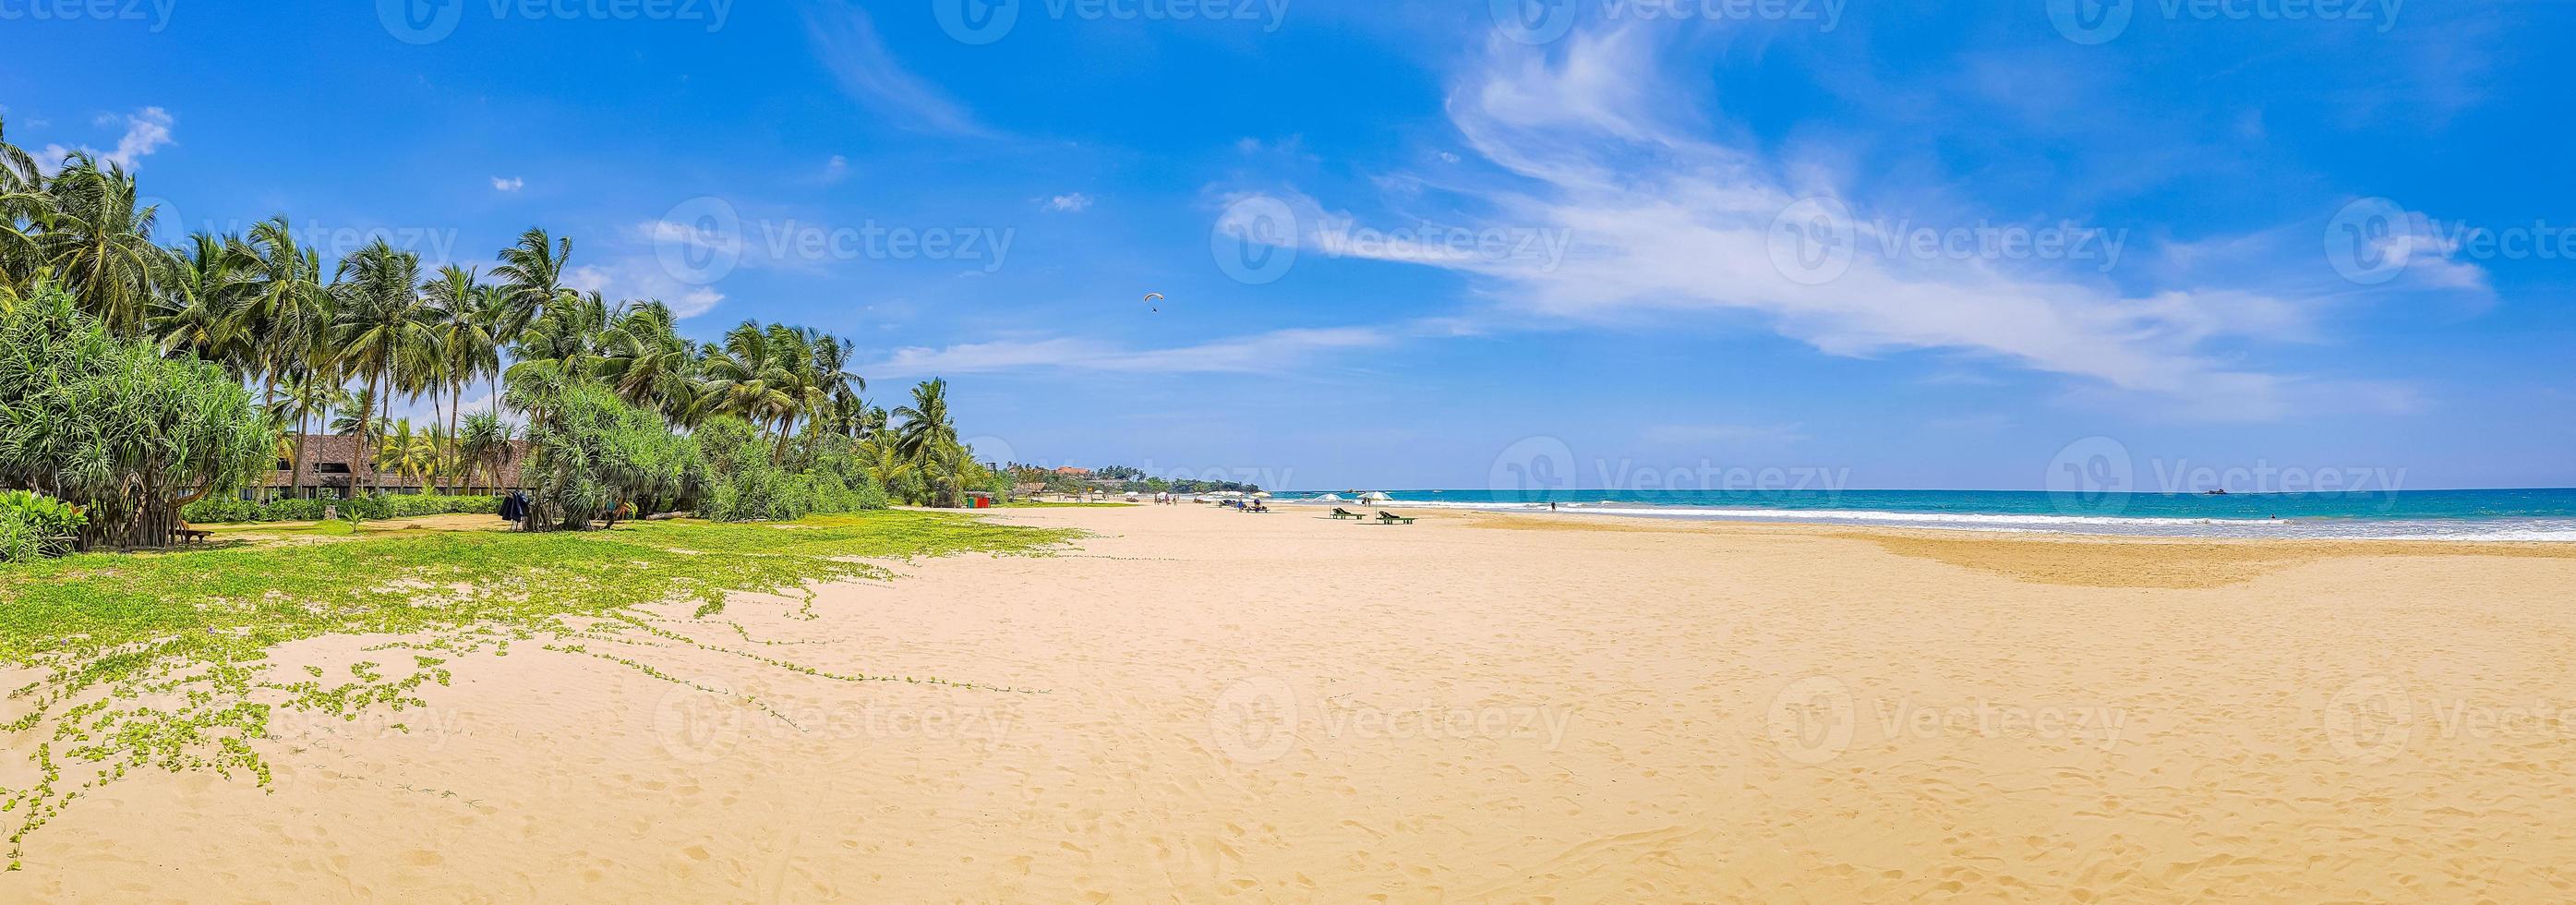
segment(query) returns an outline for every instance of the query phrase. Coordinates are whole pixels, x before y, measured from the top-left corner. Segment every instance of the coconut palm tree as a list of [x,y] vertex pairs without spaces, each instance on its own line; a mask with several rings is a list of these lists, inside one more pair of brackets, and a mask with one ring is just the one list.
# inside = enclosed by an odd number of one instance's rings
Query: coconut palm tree
[[390,472],[413,479],[413,483],[426,489],[428,485],[427,475],[435,468],[445,439],[437,426],[432,425],[425,431],[416,430],[409,418],[396,420],[378,443],[375,458],[375,466],[379,472]]
[[240,322],[234,313],[251,283],[253,255],[239,240],[200,231],[192,236],[189,244],[172,252],[176,261],[150,319],[151,334],[158,338],[165,353],[189,352],[204,360],[222,363],[239,373],[248,370],[255,345],[238,328]]
[[34,233],[42,229],[52,210],[53,200],[47,192],[43,175],[32,155],[6,141],[5,119],[0,119],[0,288],[12,289],[30,287],[40,259]]
[[487,487],[497,492],[500,481],[498,471],[515,456],[514,429],[494,412],[480,412],[465,419],[457,439],[458,454],[470,478],[478,470],[487,472],[488,480]]
[[912,391],[913,404],[895,410],[894,415],[905,420],[896,433],[896,449],[932,487],[935,502],[947,502],[954,488],[955,460],[961,457],[958,435],[949,413],[945,380],[936,378],[917,385]]
[[[417,292],[419,263],[416,254],[396,250],[381,239],[342,262],[333,289],[337,312],[330,343],[332,356],[347,373],[364,376],[365,386],[351,423],[362,431],[372,431],[379,418],[385,394],[419,383],[418,374],[434,369],[438,353],[437,335],[429,322],[425,306]],[[353,459],[373,438],[363,432],[352,452]],[[353,472],[360,463],[350,462]]]
[[300,246],[286,217],[276,217],[253,226],[245,243],[253,260],[254,273],[235,312],[235,329],[249,340],[255,360],[252,370],[260,375],[263,399],[273,404],[276,384],[296,373],[337,375],[327,347],[333,317],[331,292],[323,280],[319,254]]
[[448,264],[423,289],[442,353],[440,359],[441,389],[448,391],[447,422],[449,438],[458,436],[463,393],[470,384],[487,373],[497,371],[500,348],[492,329],[492,324],[485,316],[493,289],[479,282],[475,269]]
[[171,254],[150,239],[158,216],[157,206],[139,206],[134,179],[113,163],[104,170],[88,153],[75,153],[66,167],[47,184],[54,204],[43,226],[31,237],[41,266],[50,267],[73,294],[80,308],[96,317],[112,331],[129,336],[141,332],[152,309],[155,293],[170,277],[176,265]]
[[[564,285],[572,244],[570,238],[552,239],[542,228],[531,228],[523,234],[518,244],[499,253],[502,264],[491,272],[498,284],[496,298],[487,311],[488,327],[501,349],[513,348],[522,340],[523,334],[545,311],[575,294]],[[496,399],[507,398],[506,383],[496,384]],[[495,381],[508,379],[503,371]]]
[[304,465],[303,451],[311,420],[348,406],[349,394],[335,382],[309,371],[292,374],[279,388],[279,397],[269,404],[273,419],[281,426],[292,421],[296,428],[288,438],[291,475],[288,491],[291,495],[300,488]]
[[657,300],[647,300],[624,308],[600,339],[601,359],[593,369],[596,376],[630,404],[663,413],[667,419],[680,424],[674,404],[684,395],[682,389],[696,370],[696,346],[678,334],[672,311]]

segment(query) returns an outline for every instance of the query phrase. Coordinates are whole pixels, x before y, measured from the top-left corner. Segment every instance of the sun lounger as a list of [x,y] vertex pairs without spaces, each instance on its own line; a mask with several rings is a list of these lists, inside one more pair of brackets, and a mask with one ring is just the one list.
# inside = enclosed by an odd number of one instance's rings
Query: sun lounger
[[1367,517],[1359,513],[1352,512],[1340,507],[1336,507],[1331,511],[1330,518],[1338,520],[1346,519],[1355,520],[1362,520]]
[[1403,517],[1381,510],[1378,514],[1379,524],[1404,524],[1409,525],[1415,523],[1416,519],[1412,517]]

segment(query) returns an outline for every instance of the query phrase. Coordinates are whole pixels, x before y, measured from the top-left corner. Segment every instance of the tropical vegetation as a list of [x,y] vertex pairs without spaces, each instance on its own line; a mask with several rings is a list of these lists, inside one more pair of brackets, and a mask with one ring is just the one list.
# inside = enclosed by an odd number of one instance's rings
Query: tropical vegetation
[[[219,496],[272,493],[269,462],[289,462],[288,488],[308,486],[306,443],[319,431],[359,438],[345,447],[346,494],[526,490],[533,499],[527,529],[580,528],[622,515],[700,509],[722,518],[788,518],[890,504],[960,505],[968,492],[1007,486],[959,442],[942,380],[920,384],[893,413],[865,402],[851,342],[807,328],[745,320],[711,343],[682,337],[674,311],[655,299],[614,300],[571,286],[573,241],[531,228],[486,271],[457,263],[427,273],[419,255],[380,239],[330,262],[281,215],[232,235],[198,231],[171,248],[153,242],[160,215],[119,165],[72,151],[50,172],[7,138],[0,121],[0,307],[11,312],[10,374],[0,420],[0,485],[41,490],[88,512],[83,542],[137,547],[165,545],[188,503]],[[431,416],[417,421],[388,414],[425,401]],[[466,398],[484,384],[495,388],[489,403]]]

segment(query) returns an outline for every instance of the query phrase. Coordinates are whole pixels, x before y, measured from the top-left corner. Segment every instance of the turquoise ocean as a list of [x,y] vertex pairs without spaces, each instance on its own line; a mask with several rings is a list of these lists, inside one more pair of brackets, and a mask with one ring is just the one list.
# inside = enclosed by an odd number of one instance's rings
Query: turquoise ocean
[[[1393,499],[1379,507],[1555,513],[1561,516],[1607,515],[1756,522],[1796,522],[2001,531],[2204,537],[2343,538],[2527,541],[2576,541],[2576,489],[2415,490],[2337,493],[2189,494],[1918,490],[1762,491],[1476,490],[1383,490]],[[1285,502],[1319,502],[1326,491],[1280,493]],[[1354,491],[1329,491],[1348,500]]]

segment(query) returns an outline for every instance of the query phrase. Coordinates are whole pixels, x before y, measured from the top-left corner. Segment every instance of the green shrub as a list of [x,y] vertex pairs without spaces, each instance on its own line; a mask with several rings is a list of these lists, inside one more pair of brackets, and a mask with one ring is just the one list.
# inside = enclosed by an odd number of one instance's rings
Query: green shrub
[[81,511],[65,502],[23,491],[0,492],[0,562],[23,561],[66,553],[73,547],[77,536],[87,524],[87,518]]
[[374,520],[450,514],[497,514],[501,499],[494,496],[390,495],[341,500],[329,499],[281,499],[259,504],[232,498],[202,500],[185,508],[183,517],[193,524],[215,524],[321,521],[327,508],[335,508],[342,519]]

